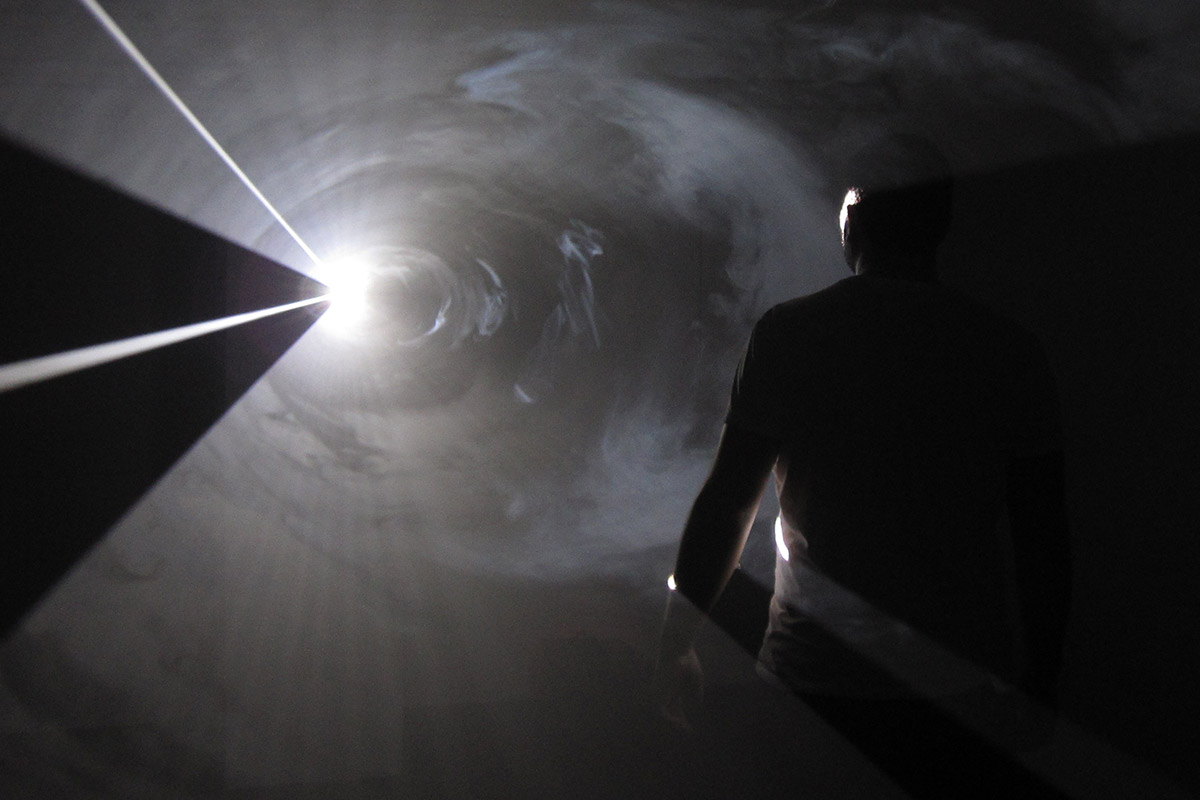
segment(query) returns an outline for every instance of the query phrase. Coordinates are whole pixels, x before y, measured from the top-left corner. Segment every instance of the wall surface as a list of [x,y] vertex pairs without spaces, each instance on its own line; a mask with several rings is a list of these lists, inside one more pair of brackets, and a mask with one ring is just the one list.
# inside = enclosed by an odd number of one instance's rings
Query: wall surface
[[[978,3],[648,4],[297,2],[110,2],[110,13],[324,263],[314,264],[80,5],[11,0],[0,13],[0,130],[88,176],[332,286],[355,276],[371,287],[358,316],[325,315],[145,493],[6,640],[0,654],[0,786],[11,794],[94,797],[503,796],[633,796],[663,789],[690,767],[674,762],[648,711],[647,689],[664,590],[680,527],[715,445],[732,372],[752,322],[771,304],[845,276],[835,223],[848,154],[885,131],[920,134],[939,145],[960,175],[956,223],[944,252],[944,277],[1018,319],[1044,340],[1063,393],[1076,577],[1059,739],[1033,766],[1077,798],[1200,788],[1189,742],[1196,739],[1197,599],[1197,281],[1192,274],[1200,71],[1196,11],[1187,3]],[[886,796],[899,790],[804,708],[788,706],[749,723],[762,750],[748,755],[720,737],[752,665],[736,644],[712,630],[704,641],[714,715],[698,749],[731,786],[763,790],[782,724],[822,760],[773,785],[827,797]],[[749,578],[770,579],[772,509],[764,508],[743,562]],[[19,280],[22,264],[3,259],[5,284]]]

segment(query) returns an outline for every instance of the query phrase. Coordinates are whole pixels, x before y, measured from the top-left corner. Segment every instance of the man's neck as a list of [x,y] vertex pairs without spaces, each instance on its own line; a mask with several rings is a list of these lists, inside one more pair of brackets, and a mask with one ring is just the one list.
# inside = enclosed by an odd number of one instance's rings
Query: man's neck
[[861,275],[913,281],[932,282],[937,280],[936,260],[933,254],[916,256],[904,255],[890,255],[886,257],[860,257],[855,266],[855,273]]

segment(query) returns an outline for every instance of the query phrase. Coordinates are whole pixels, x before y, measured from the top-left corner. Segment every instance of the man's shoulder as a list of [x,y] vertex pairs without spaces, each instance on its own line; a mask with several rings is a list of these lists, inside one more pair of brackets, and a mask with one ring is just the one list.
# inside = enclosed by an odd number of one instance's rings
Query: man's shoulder
[[859,309],[879,307],[896,308],[901,314],[913,307],[919,307],[927,313],[939,313],[977,320],[981,324],[1018,335],[1026,333],[1017,323],[991,306],[956,287],[939,281],[931,282],[860,276],[852,276],[840,280],[818,291],[786,300],[770,308],[766,315],[775,320],[792,320],[816,314],[847,314]]
[[769,309],[758,324],[763,330],[762,338],[793,342],[800,337],[827,344],[848,336],[864,337],[881,336],[898,345],[912,337],[941,336],[972,346],[993,351],[1003,358],[1026,358],[1042,351],[1037,338],[1008,316],[958,288],[941,282],[922,282],[853,275],[818,291],[782,302]]
[[764,315],[765,320],[782,322],[801,320],[808,316],[826,313],[849,301],[854,293],[852,279],[842,279],[818,291],[788,299],[773,306]]

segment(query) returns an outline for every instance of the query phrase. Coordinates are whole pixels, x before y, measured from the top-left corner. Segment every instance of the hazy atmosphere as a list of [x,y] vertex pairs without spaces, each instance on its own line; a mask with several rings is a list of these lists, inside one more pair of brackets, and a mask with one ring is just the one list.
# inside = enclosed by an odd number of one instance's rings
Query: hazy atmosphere
[[[1197,703],[1200,452],[1195,209],[1198,188],[1175,165],[1196,165],[1200,122],[1200,13],[1189,3],[1084,2],[600,3],[265,0],[109,1],[104,8],[322,261],[315,265],[80,3],[9,0],[0,13],[0,135],[324,283],[342,296],[125,515],[6,639],[0,654],[0,788],[9,796],[134,797],[294,796],[306,786],[336,797],[393,796],[629,796],[603,755],[642,709],[670,567],[684,517],[712,457],[735,367],[753,321],[771,305],[845,277],[836,224],[849,157],[883,132],[915,133],[939,145],[961,178],[959,218],[945,249],[945,279],[1005,310],[1043,339],[1060,382],[1077,580],[1062,697],[1072,759],[1112,752],[1109,768],[1141,784],[1200,791],[1192,757]],[[748,575],[771,580],[770,499],[743,560]],[[743,681],[750,657],[712,637],[714,684]],[[1080,792],[1071,759],[1046,767]],[[3,260],[6,283],[18,285],[22,265]]]

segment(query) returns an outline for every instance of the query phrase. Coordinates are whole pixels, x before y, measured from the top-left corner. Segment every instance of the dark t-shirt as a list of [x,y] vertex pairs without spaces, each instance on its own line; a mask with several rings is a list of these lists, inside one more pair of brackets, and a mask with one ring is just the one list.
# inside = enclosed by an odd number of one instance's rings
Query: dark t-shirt
[[948,694],[981,679],[931,641],[994,671],[1006,671],[1012,663],[1013,637],[1006,541],[1000,534],[1006,466],[1015,458],[1050,452],[1061,445],[1054,383],[1041,348],[1032,335],[942,284],[856,275],[820,292],[775,306],[757,323],[736,377],[726,424],[771,438],[781,449],[775,472],[781,510],[775,596],[760,661],[776,675],[800,690],[863,695],[894,693],[838,655],[845,647],[924,691]]

